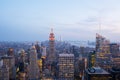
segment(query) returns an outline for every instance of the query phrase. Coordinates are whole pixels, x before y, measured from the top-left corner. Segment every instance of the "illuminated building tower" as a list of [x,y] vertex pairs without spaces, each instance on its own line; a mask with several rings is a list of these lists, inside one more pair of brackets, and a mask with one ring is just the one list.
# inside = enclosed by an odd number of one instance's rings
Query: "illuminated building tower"
[[[110,44],[109,46],[110,43],[111,42],[104,37],[98,34],[96,34],[96,52],[106,54],[110,53]],[[100,53],[99,55],[101,55]]]
[[111,66],[111,61],[110,56],[111,58],[110,49],[110,44],[109,46],[110,43],[111,42],[104,37],[99,34],[96,34],[96,66],[99,66],[106,70],[110,69],[111,68],[110,64]]
[[31,50],[30,51],[30,56],[29,60],[30,58],[29,62],[30,60],[29,69],[29,80],[35,80],[39,78],[38,74],[39,76],[39,70],[37,62],[37,54],[35,46],[32,46]]
[[55,37],[53,31],[53,29],[51,29],[51,32],[49,38],[49,50],[48,59],[50,62],[51,64],[54,60],[55,62],[56,57],[55,56]]
[[70,54],[64,53],[63,54],[59,54],[58,59],[59,73],[59,80],[74,80],[74,54]]
[[8,65],[4,65],[3,63],[3,65],[0,69],[0,80],[10,80],[9,77],[9,67],[6,66]]

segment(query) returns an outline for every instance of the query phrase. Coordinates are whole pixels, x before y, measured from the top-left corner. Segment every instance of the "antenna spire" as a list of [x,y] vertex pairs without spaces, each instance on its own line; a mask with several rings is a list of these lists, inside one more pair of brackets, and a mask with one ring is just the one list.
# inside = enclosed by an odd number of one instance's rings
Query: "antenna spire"
[[53,28],[51,28],[51,33],[53,33]]
[[101,14],[99,12],[99,34],[101,34]]
[[99,32],[101,35],[101,18],[99,18]]

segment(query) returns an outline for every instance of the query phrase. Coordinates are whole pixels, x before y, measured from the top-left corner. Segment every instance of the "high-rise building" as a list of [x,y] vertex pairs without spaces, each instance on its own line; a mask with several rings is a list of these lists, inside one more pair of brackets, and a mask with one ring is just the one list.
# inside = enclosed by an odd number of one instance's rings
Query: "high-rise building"
[[92,67],[94,68],[89,68],[85,70],[85,80],[110,80],[111,78],[111,77],[110,73],[109,73],[103,69],[99,67]]
[[107,70],[111,68],[111,59],[110,46],[109,47],[110,41],[106,39],[106,38],[99,34],[96,34],[96,66],[99,66],[104,69]]
[[100,52],[105,54],[110,53],[110,45],[109,47],[110,41],[106,39],[106,38],[101,35],[96,33],[96,52],[99,52],[100,54]]
[[16,77],[16,73],[15,60],[14,49],[13,48],[9,48],[7,52],[7,56],[12,58],[10,59],[9,57],[9,62],[10,66],[8,66],[9,68],[9,72],[10,70],[9,74],[10,74],[9,78],[11,79],[15,79]]
[[55,62],[56,57],[55,52],[55,37],[53,31],[53,29],[51,29],[51,32],[49,38],[49,50],[48,59],[50,62],[51,64],[54,60]]
[[75,66],[74,65],[75,73],[74,71],[75,80],[81,80],[84,75],[85,65],[85,58],[82,57],[82,54],[80,54],[78,59],[76,59],[74,64]]
[[59,72],[59,79],[62,80],[66,80],[64,79],[69,80],[74,80],[74,54],[70,54],[64,53],[63,54],[59,54],[58,58]]
[[13,56],[4,56],[0,57],[3,59],[3,65],[6,65],[9,69],[9,78],[11,79],[15,79],[16,77],[15,62],[15,60]]
[[39,70],[37,62],[37,54],[35,46],[31,46],[33,47],[30,49],[30,56],[29,60],[30,58],[29,62],[30,60],[29,69],[29,80],[34,80],[38,79],[40,74],[39,75]]
[[25,53],[24,49],[22,49],[20,50],[20,54],[19,67],[19,75],[18,75],[20,80],[25,80],[26,79],[25,66]]
[[3,64],[2,68],[1,66],[0,69],[0,80],[10,80],[9,75],[9,67],[6,66],[8,65]]

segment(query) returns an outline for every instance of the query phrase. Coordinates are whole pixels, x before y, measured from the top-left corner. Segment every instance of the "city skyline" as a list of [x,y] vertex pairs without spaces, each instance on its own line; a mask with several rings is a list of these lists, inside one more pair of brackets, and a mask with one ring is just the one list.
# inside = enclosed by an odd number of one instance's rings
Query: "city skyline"
[[[53,28],[57,40],[59,40],[60,36],[61,36],[63,40],[88,40],[95,41],[95,34],[100,32],[103,35],[112,41],[119,41],[120,39],[118,34],[120,33],[120,29],[119,24],[120,19],[119,0],[114,1],[112,0],[99,0],[101,1],[93,0],[89,1],[87,0],[81,1],[83,0],[78,0],[74,1],[70,0],[62,0],[58,1],[52,0],[43,1],[35,0],[37,1],[27,0],[26,1],[22,0],[18,1],[14,0],[3,0],[5,1],[0,1],[0,11],[1,9],[0,16],[0,34],[1,38],[0,41],[33,41],[38,40],[42,41],[44,40],[48,40],[50,29]],[[99,32],[99,27],[101,24],[101,29]]]

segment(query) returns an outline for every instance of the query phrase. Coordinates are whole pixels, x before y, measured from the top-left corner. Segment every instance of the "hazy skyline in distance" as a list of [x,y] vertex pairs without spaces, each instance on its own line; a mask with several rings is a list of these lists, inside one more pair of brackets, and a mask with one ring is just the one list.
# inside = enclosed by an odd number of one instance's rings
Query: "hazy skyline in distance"
[[[0,41],[41,41],[48,40],[49,34],[52,27],[54,30],[56,40],[59,40],[61,35],[63,41],[64,40],[86,40],[95,41],[95,34],[99,32],[106,37],[106,38],[111,40],[112,41],[120,41],[120,8],[120,0],[0,0]],[[101,24],[101,30],[99,31],[99,24]]]

